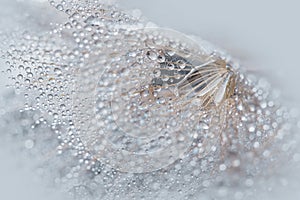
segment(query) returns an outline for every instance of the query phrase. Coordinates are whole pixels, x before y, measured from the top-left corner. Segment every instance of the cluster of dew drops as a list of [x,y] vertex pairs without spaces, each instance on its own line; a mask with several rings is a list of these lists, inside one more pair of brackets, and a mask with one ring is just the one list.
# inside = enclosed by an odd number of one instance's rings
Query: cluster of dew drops
[[[23,130],[19,130],[27,137],[24,145],[33,155],[42,158],[51,152],[56,151],[54,155],[43,158],[44,165],[39,168],[41,173],[51,179],[55,177],[54,182],[62,186],[63,190],[67,190],[76,199],[178,199],[196,199],[200,196],[206,194],[203,198],[213,196],[228,198],[241,199],[247,194],[241,189],[232,189],[230,185],[234,183],[246,188],[254,185],[254,174],[262,174],[262,169],[256,170],[257,166],[261,167],[266,166],[276,160],[276,148],[280,148],[280,152],[287,152],[290,148],[289,143],[277,142],[273,138],[283,138],[286,132],[292,131],[292,126],[289,122],[291,114],[270,98],[279,98],[270,91],[270,86],[262,79],[254,77],[248,79],[243,75],[239,75],[241,95],[236,98],[235,118],[239,122],[238,127],[230,126],[227,132],[238,129],[239,137],[227,135],[232,143],[226,152],[220,147],[221,141],[209,133],[221,128],[220,124],[213,127],[208,123],[214,121],[208,117],[200,122],[198,126],[211,141],[208,154],[204,156],[199,154],[203,149],[203,138],[195,136],[192,149],[183,159],[179,159],[168,168],[146,173],[123,173],[95,159],[85,147],[76,133],[73,118],[77,115],[74,111],[72,98],[76,92],[74,75],[77,69],[90,62],[90,58],[105,52],[109,53],[119,51],[118,44],[126,32],[123,25],[130,24],[142,27],[144,22],[140,22],[140,13],[135,11],[130,14],[120,11],[116,7],[109,5],[104,5],[96,1],[82,3],[65,1],[49,1],[59,11],[63,11],[69,16],[69,20],[65,24],[59,25],[49,34],[32,35],[27,32],[19,35],[20,39],[8,48],[5,56],[7,68],[6,72],[10,79],[10,84],[18,94],[23,94],[25,104],[20,112],[14,118],[22,122]],[[244,146],[238,156],[236,152],[240,144]],[[54,173],[48,176],[46,170],[50,170]],[[275,149],[273,143],[278,145]],[[121,35],[119,39],[116,35]]]

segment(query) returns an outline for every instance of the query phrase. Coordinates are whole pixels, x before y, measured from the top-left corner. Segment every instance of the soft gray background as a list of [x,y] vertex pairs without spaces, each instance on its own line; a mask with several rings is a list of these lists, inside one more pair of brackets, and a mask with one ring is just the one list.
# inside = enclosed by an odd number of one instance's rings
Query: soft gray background
[[[176,29],[182,32],[198,35],[227,50],[232,54],[241,59],[245,67],[264,73],[275,86],[281,88],[285,97],[292,104],[297,105],[300,99],[299,57],[300,35],[300,27],[299,23],[300,15],[300,3],[296,0],[272,0],[253,0],[249,1],[233,0],[187,0],[183,1],[167,0],[122,0],[121,5],[127,8],[137,8],[141,9],[144,15],[152,21],[162,26]],[[34,173],[30,169],[30,164],[24,164],[28,160],[18,157],[18,152],[12,153],[7,142],[1,140],[0,155],[0,199],[7,200],[28,199],[32,200],[39,199],[60,199],[59,195],[50,191],[37,181],[32,178]],[[295,188],[287,194],[277,195],[278,199],[282,199],[284,195],[288,199],[297,199],[297,197],[290,192],[297,192],[297,188]],[[0,10],[4,9],[6,0],[0,0]],[[7,17],[14,14],[13,10],[5,9]],[[4,17],[1,21],[5,21]]]

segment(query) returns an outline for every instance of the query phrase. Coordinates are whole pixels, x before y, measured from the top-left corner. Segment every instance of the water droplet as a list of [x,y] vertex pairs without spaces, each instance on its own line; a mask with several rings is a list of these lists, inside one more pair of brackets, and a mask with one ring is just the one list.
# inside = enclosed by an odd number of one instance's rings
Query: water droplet
[[158,57],[156,53],[157,52],[155,52],[151,50],[152,51],[148,51],[147,53],[147,57],[151,60],[153,60],[153,61],[157,59]]
[[220,171],[225,171],[227,167],[225,164],[221,164],[219,167]]
[[18,74],[17,78],[20,80],[23,79],[23,75],[22,74]]
[[34,144],[34,141],[30,139],[28,139],[27,141],[26,139],[24,146],[25,144],[25,148],[29,149],[33,148]]
[[158,62],[161,63],[165,62],[166,59],[164,55],[159,55],[157,58]]
[[64,9],[63,5],[59,4],[56,6],[56,8],[57,10],[62,11]]
[[57,75],[61,74],[62,72],[63,71],[59,68],[55,68],[54,71]]
[[155,69],[153,72],[154,77],[158,78],[161,74],[161,70],[159,69]]

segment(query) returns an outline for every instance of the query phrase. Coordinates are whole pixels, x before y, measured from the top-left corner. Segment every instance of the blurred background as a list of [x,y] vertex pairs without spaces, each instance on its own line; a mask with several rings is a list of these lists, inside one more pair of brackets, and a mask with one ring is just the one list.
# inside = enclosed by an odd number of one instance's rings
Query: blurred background
[[[165,0],[153,0],[149,1],[133,0],[122,0],[120,3],[123,8],[128,9],[140,9],[147,18],[160,26],[165,27],[172,28],[184,33],[196,35],[226,50],[235,57],[241,60],[242,66],[266,75],[274,87],[281,89],[285,99],[290,105],[299,108],[300,100],[300,68],[299,64],[300,28],[299,22],[300,16],[300,1],[294,0],[276,1],[272,0],[254,0],[250,1],[230,0],[225,1],[209,0],[187,0],[183,1]],[[0,199],[11,200],[24,199],[28,200],[43,199],[64,199],[61,195],[54,192],[46,186],[40,184],[38,180],[33,179],[35,173],[30,170],[31,163],[26,164],[26,158],[19,157],[17,151],[12,152],[9,141],[0,140]],[[32,3],[28,0],[19,1],[23,7],[14,0],[0,0],[0,25],[0,31],[11,24],[11,16],[16,14],[16,12],[23,12],[30,15],[34,18],[45,17],[43,13],[51,12],[56,13],[55,9],[49,8],[45,0],[31,0],[35,3]],[[292,186],[274,194],[270,199],[300,199],[299,193],[300,185]],[[46,26],[48,22],[46,21],[42,24]]]

